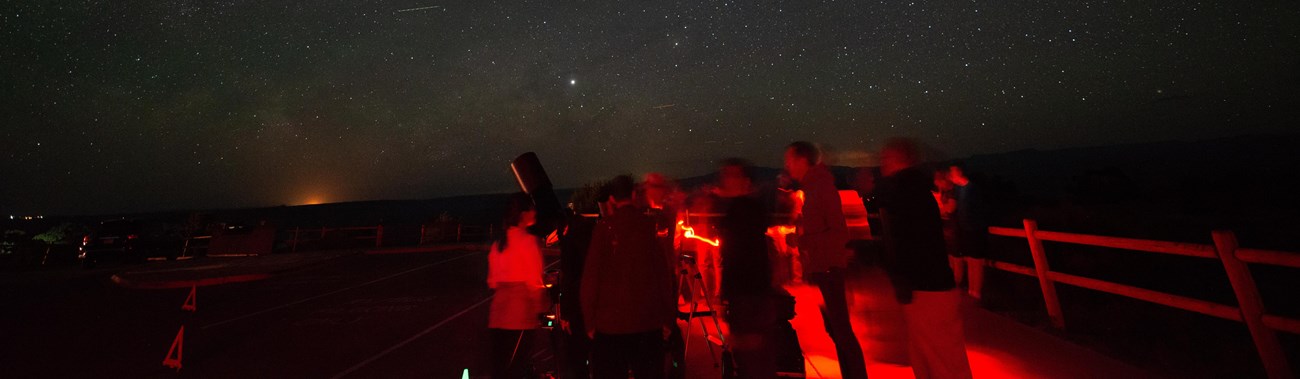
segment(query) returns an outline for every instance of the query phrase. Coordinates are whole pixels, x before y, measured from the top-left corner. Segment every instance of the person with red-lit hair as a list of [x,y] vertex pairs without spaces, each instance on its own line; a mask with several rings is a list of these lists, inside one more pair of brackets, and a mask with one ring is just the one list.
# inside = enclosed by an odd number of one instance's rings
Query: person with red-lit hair
[[[660,244],[660,248],[672,271],[679,260],[676,249],[683,235],[677,224],[684,199],[684,194],[680,192],[672,179],[662,173],[652,172],[645,175],[638,192],[638,206],[645,209],[645,214],[654,220],[657,240]],[[669,334],[666,346],[669,356],[666,368],[669,378],[677,379],[684,378],[686,373],[685,352],[685,341],[680,327],[675,322],[669,324]],[[689,298],[691,292],[680,290],[679,281],[673,280],[673,294],[682,294]]]
[[491,359],[493,378],[525,378],[530,377],[534,332],[540,325],[539,314],[545,311],[542,255],[540,238],[527,229],[536,222],[536,211],[530,197],[523,193],[516,193],[510,197],[507,211],[503,221],[503,232],[492,245],[488,257],[488,272],[487,285],[495,291],[489,312],[489,326],[492,344]]

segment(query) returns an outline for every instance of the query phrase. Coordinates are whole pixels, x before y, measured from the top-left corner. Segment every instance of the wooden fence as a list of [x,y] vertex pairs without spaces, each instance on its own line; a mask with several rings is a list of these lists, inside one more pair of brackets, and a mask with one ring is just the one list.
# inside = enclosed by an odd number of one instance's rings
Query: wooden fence
[[[1232,231],[1212,231],[1214,245],[1193,244],[1045,231],[1039,230],[1035,220],[1024,219],[1024,229],[989,227],[989,233],[993,235],[1026,239],[1034,264],[1032,268],[1005,262],[988,260],[986,265],[1001,270],[1038,278],[1051,322],[1056,328],[1064,328],[1065,321],[1056,292],[1055,283],[1062,283],[1199,313],[1246,324],[1269,378],[1280,379],[1294,377],[1286,356],[1276,336],[1276,330],[1300,335],[1300,320],[1267,313],[1247,264],[1256,264],[1300,268],[1300,254],[1278,251],[1240,248]],[[1048,241],[1217,260],[1222,263],[1238,302],[1237,307],[1110,282],[1052,271],[1049,267],[1042,241]]]
[[354,227],[341,227],[301,228],[295,227],[293,230],[293,236],[290,241],[291,251],[295,253],[300,242],[325,239],[329,233],[367,231],[372,231],[374,234],[365,234],[351,237],[354,239],[361,240],[374,239],[374,247],[382,247],[383,233],[384,226],[382,224],[376,226]]
[[476,225],[466,225],[458,223],[454,225],[421,225],[420,238],[418,244],[423,245],[427,243],[438,242],[457,242],[489,240],[495,235],[496,231],[493,225],[484,226]]

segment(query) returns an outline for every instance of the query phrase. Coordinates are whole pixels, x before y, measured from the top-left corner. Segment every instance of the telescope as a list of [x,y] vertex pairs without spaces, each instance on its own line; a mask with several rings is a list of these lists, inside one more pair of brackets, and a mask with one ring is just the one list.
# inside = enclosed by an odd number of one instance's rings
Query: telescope
[[533,233],[540,236],[546,236],[558,229],[563,219],[561,212],[561,206],[552,184],[535,152],[527,152],[515,158],[511,163],[511,168],[522,191],[532,199],[537,213],[536,224],[531,228]]

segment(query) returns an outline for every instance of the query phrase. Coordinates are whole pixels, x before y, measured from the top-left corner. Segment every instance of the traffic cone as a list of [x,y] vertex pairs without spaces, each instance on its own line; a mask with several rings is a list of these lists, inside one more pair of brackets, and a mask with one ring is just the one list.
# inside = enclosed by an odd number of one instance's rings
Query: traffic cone
[[196,293],[197,287],[195,284],[192,289],[181,308],[183,310],[190,311],[192,312],[196,311]]
[[173,368],[179,371],[181,368],[181,363],[183,347],[183,343],[184,325],[182,325],[169,350],[162,363],[165,367]]

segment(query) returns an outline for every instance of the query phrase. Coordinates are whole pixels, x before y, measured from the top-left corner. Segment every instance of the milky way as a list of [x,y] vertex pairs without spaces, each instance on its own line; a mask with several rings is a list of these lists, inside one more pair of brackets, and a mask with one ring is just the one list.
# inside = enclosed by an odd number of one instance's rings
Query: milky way
[[952,156],[1033,148],[1041,149],[1293,130],[1299,119],[1300,7],[1295,2],[1013,1],[700,1],[656,2],[602,1],[170,1],[18,2],[3,8],[0,155],[0,212],[81,213],[297,204],[312,201],[418,198],[511,190],[508,160],[525,151],[537,151],[559,186],[572,186],[612,174],[660,171],[679,176],[705,173],[718,158],[738,156],[777,166],[782,145],[801,138],[826,144],[840,164],[868,164],[883,138],[910,135]]

